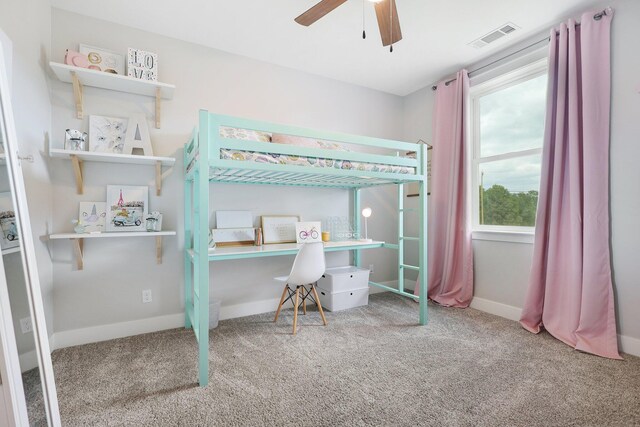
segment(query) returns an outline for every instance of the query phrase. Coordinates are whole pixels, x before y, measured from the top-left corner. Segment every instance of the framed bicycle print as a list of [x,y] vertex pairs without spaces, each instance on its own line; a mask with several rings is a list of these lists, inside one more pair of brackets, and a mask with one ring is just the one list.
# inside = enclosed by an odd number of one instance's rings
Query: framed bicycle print
[[290,243],[294,243],[297,241],[296,236],[296,223],[300,221],[300,217],[295,215],[283,215],[277,216],[261,216],[261,224],[264,244]]
[[320,242],[322,241],[321,234],[321,222],[317,221],[318,222],[298,222],[295,224],[296,240],[298,244],[303,243],[309,243]]

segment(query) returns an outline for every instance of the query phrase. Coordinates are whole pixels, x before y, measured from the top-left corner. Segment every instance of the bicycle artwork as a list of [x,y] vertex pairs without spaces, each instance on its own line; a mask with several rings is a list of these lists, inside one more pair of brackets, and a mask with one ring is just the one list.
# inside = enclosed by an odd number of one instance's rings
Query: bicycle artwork
[[296,233],[297,243],[304,243],[321,242],[321,222],[297,222],[296,225]]

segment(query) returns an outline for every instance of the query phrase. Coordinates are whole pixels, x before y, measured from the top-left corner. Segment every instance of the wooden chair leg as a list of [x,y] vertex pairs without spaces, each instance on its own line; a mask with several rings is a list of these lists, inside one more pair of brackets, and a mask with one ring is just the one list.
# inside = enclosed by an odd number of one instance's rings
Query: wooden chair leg
[[318,294],[314,285],[313,284],[311,289],[314,295],[317,305],[319,311],[324,325],[326,326],[327,322],[324,314]]
[[296,335],[297,327],[297,318],[298,314],[299,302],[300,288],[296,286],[296,291],[294,307],[294,311],[293,330],[293,335]]
[[285,285],[284,287],[280,301],[275,315],[274,322],[276,322],[280,313],[282,306],[286,296],[288,285]]
[[[303,314],[305,315],[307,314],[306,305],[306,298],[304,298],[303,299],[302,303],[303,309]],[[302,286],[303,297],[304,297],[304,292],[307,290],[303,287]]]

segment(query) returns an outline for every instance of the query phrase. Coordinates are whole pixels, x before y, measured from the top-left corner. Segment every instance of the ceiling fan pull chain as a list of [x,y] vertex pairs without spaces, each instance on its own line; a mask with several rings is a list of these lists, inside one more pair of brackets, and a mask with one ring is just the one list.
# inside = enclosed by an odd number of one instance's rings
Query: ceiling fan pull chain
[[362,38],[365,39],[366,39],[365,25],[365,0],[362,0],[362,4],[363,8],[362,7],[363,16],[362,14],[363,20],[363,25]]

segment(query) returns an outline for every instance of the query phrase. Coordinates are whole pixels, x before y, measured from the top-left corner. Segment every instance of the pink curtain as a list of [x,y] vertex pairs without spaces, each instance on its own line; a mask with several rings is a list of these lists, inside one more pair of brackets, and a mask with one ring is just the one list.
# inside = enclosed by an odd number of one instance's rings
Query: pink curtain
[[[467,191],[467,174],[469,170],[469,162],[465,134],[465,111],[469,85],[467,70],[462,70],[457,73],[456,79],[447,84],[444,80],[437,85],[433,122],[432,142],[434,147],[432,156],[431,183],[432,192],[430,197],[428,211],[428,298],[442,305],[456,307],[469,307],[473,294],[473,263],[470,218],[470,209]],[[414,292],[418,293],[418,285]]]
[[540,332],[543,327],[555,337],[576,349],[605,357],[619,359],[617,341],[609,246],[609,170],[610,54],[610,25],[613,12],[609,9],[597,19],[594,12],[582,14],[580,27],[572,20],[561,25],[558,33],[551,31],[549,62],[549,79],[540,193],[537,213],[533,263],[525,303],[520,322],[524,328],[534,333]]

